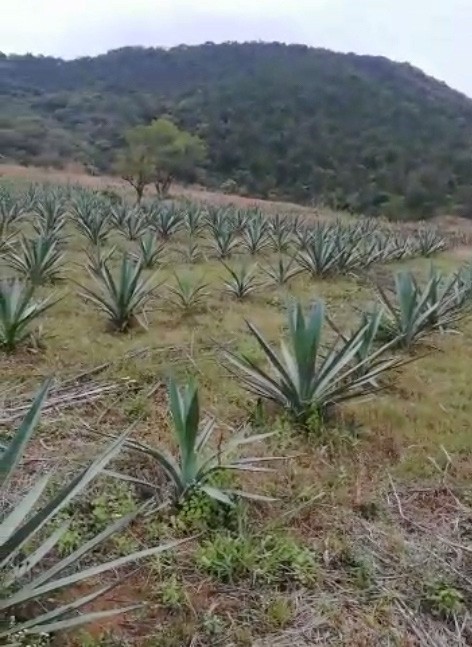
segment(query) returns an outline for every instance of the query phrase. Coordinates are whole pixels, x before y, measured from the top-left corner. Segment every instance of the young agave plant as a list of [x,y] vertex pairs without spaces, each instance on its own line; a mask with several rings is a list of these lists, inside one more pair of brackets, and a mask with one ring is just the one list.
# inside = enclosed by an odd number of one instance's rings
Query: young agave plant
[[31,324],[47,310],[57,302],[52,300],[51,296],[45,299],[38,300],[34,299],[34,288],[25,286],[18,281],[3,281],[0,285],[0,347],[7,352],[13,351],[20,345],[31,337]]
[[256,266],[250,268],[247,266],[242,266],[238,269],[234,269],[224,263],[222,263],[231,276],[225,282],[225,287],[226,291],[239,300],[245,299],[259,287],[259,284],[256,279]]
[[378,332],[379,340],[390,341],[395,340],[397,344],[408,348],[421,339],[429,332],[434,329],[447,330],[456,322],[459,315],[458,304],[462,301],[457,291],[457,276],[445,281],[443,276],[432,269],[429,279],[422,289],[411,272],[398,272],[395,277],[395,294],[393,299],[379,284],[377,288],[385,314],[381,320]]
[[9,193],[3,193],[0,197],[0,233],[2,237],[12,233],[12,231],[20,222],[24,215],[25,211],[24,204]]
[[144,235],[148,227],[147,220],[143,211],[139,207],[135,207],[128,210],[124,221],[120,227],[120,232],[130,241],[135,241]]
[[[397,363],[396,359],[383,360],[378,356],[369,355],[362,361],[356,358],[364,342],[365,327],[361,327],[349,337],[336,340],[328,349],[322,340],[325,317],[324,304],[316,303],[308,317],[304,315],[300,304],[293,305],[288,312],[289,337],[287,343],[282,342],[280,355],[252,324],[247,324],[250,332],[254,337],[269,363],[270,371],[260,368],[249,356],[226,352],[228,367],[240,380],[246,389],[260,398],[272,401],[289,412],[298,422],[305,424],[313,414],[323,416],[329,408],[346,400],[367,395],[375,388],[376,379]],[[361,368],[369,362],[370,370],[364,373]]]
[[99,273],[90,272],[98,286],[96,290],[82,286],[81,297],[90,302],[106,315],[111,328],[118,332],[125,332],[137,323],[144,324],[139,315],[143,313],[146,304],[155,289],[151,284],[153,277],[143,278],[144,267],[134,262],[125,255],[122,261],[120,269],[117,275],[113,275],[105,261]]
[[292,232],[288,225],[285,227],[280,226],[276,228],[272,226],[269,236],[269,243],[273,250],[278,253],[281,254],[288,250],[292,242]]
[[[131,440],[125,440],[126,447],[156,460],[169,479],[171,503],[176,504],[180,503],[197,491],[203,491],[210,497],[222,503],[231,505],[236,497],[270,501],[274,500],[267,497],[238,490],[222,489],[212,486],[211,480],[215,473],[227,471],[240,471],[265,472],[272,471],[264,465],[279,458],[275,457],[252,457],[238,458],[234,455],[243,447],[259,442],[271,436],[271,433],[248,436],[244,432],[236,434],[226,443],[219,441],[215,450],[209,450],[209,443],[215,433],[215,424],[212,419],[201,423],[198,390],[195,384],[191,383],[181,389],[171,380],[169,387],[169,401],[174,433],[177,441],[178,453],[176,457],[172,456],[159,448]],[[148,483],[142,484],[149,487]]]
[[[3,503],[0,519],[0,567],[2,574],[2,585],[0,595],[0,615],[8,621],[0,623],[0,644],[9,646],[22,645],[26,636],[31,635],[30,644],[41,636],[79,627],[85,624],[138,608],[140,605],[81,613],[80,610],[111,590],[113,585],[87,587],[87,592],[81,593],[81,585],[89,579],[92,584],[102,574],[127,565],[145,557],[152,556],[174,547],[181,542],[173,542],[140,551],[97,564],[85,565],[83,559],[88,559],[94,550],[105,545],[108,539],[125,528],[139,516],[142,508],[114,521],[104,530],[61,559],[56,557],[54,550],[69,530],[69,522],[60,521],[59,516],[66,506],[71,505],[92,481],[103,472],[110,461],[115,458],[125,442],[125,436],[121,436],[112,443],[84,469],[61,487],[53,496],[43,500],[52,475],[43,473],[30,487],[26,494],[10,506],[8,505],[7,488],[19,466],[23,453],[38,423],[42,406],[47,395],[50,382],[46,382],[40,390],[10,443],[0,450],[0,493]],[[17,611],[29,604],[32,611],[22,618]],[[10,622],[16,615],[19,620]],[[63,595],[68,588],[69,594]]]
[[90,249],[85,250],[87,257],[87,262],[86,267],[90,274],[101,276],[104,267],[110,259],[111,260],[116,250],[116,245],[103,252],[103,248],[99,246],[94,246]]
[[267,225],[265,221],[261,219],[249,220],[243,232],[242,241],[243,246],[250,255],[255,255],[262,251],[268,244],[268,238]]
[[126,219],[130,210],[128,205],[123,202],[113,206],[110,211],[110,221],[113,227],[120,230],[125,228]]
[[63,264],[64,254],[58,249],[58,241],[53,238],[40,236],[34,239],[28,239],[23,237],[20,241],[18,249],[11,248],[7,257],[7,263],[21,275],[29,281],[35,286],[56,282],[60,277],[60,270]]
[[418,231],[415,237],[415,245],[418,251],[421,256],[429,257],[434,254],[445,250],[447,246],[446,239],[437,231],[431,228],[423,229]]
[[213,248],[216,253],[216,256],[220,259],[226,259],[230,257],[237,248],[239,243],[234,230],[225,226],[221,229],[213,231],[214,237],[211,242]]
[[302,252],[306,251],[309,247],[311,243],[312,239],[314,235],[314,231],[302,224],[297,227],[293,229],[294,237],[297,246],[299,251]]
[[301,268],[294,264],[295,258],[284,259],[283,257],[279,257],[278,261],[274,264],[261,268],[265,274],[269,277],[271,283],[281,286],[288,284],[292,278],[293,278],[301,272]]
[[199,245],[197,241],[190,237],[188,244],[185,248],[180,251],[183,257],[185,262],[191,264],[196,264],[203,260],[204,256],[202,250]]
[[197,206],[190,204],[185,211],[183,220],[185,228],[191,238],[198,236],[204,227],[205,223],[205,216],[204,211]]
[[66,213],[67,207],[63,195],[53,191],[45,191],[42,196],[37,199],[33,206],[33,212],[36,217],[33,227],[36,232],[40,237],[58,239],[66,223]]
[[207,288],[209,284],[184,276],[175,275],[177,286],[167,286],[171,297],[171,303],[186,314],[188,314],[202,308],[205,300],[208,296]]
[[181,212],[175,208],[166,208],[160,207],[160,209],[154,213],[150,225],[156,232],[159,237],[163,240],[167,240],[177,232],[182,227],[183,220]]
[[152,269],[161,264],[164,251],[165,251],[165,246],[163,243],[159,243],[154,232],[148,231],[138,240],[139,253],[133,255],[137,262],[141,264],[144,269]]
[[310,273],[313,278],[325,277],[336,272],[340,271],[341,259],[343,252],[342,248],[338,246],[335,237],[328,233],[318,234],[313,235],[305,251],[301,251],[297,256],[297,260],[302,269]]
[[103,211],[96,211],[93,215],[86,219],[77,219],[75,224],[77,229],[88,241],[92,245],[98,247],[105,244],[110,232],[110,224]]

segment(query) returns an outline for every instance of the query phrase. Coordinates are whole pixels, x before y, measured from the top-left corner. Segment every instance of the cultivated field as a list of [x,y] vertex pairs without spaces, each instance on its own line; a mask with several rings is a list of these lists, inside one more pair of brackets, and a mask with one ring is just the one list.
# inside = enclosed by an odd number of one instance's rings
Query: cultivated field
[[[395,228],[371,220],[329,217],[282,205],[210,203],[190,195],[135,208],[126,193],[68,184],[29,185],[19,177],[2,182],[0,197],[2,291],[0,297],[1,422],[7,448],[45,378],[53,376],[39,422],[7,484],[2,480],[3,531],[0,556],[11,548],[12,510],[19,510],[19,525],[77,476],[77,492],[69,494],[12,558],[6,553],[4,590],[0,604],[6,622],[0,625],[0,644],[169,647],[250,645],[271,647],[321,645],[471,645],[472,527],[471,449],[472,274],[463,237],[428,226]],[[120,616],[90,617],[92,624],[57,633],[81,615],[137,604],[143,606]],[[22,499],[48,472],[51,476],[28,507]],[[33,568],[17,565],[31,554],[37,557]],[[98,598],[91,593],[116,582]],[[108,571],[91,568],[111,561]],[[52,537],[48,550],[34,552]]]

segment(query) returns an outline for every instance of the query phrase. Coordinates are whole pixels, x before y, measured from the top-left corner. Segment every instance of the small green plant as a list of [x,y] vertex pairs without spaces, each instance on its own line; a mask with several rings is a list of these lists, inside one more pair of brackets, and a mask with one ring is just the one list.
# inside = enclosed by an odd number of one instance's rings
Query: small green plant
[[89,272],[97,285],[97,290],[81,286],[82,290],[81,295],[84,300],[93,304],[106,315],[110,326],[114,331],[125,332],[138,323],[145,325],[139,315],[143,312],[145,306],[155,289],[151,284],[154,277],[143,278],[144,269],[141,265],[135,263],[124,254],[118,274],[114,276],[110,270],[107,261],[103,263],[99,273]]
[[17,251],[12,248],[7,256],[7,263],[25,279],[35,286],[56,282],[60,277],[60,270],[62,266],[64,258],[64,254],[59,249],[57,240],[51,237],[46,237],[40,236],[34,239],[28,239],[23,237],[20,241]]
[[127,210],[125,215],[119,226],[120,233],[129,241],[135,241],[140,239],[145,233],[148,226],[145,215],[138,205],[136,207]]
[[0,345],[2,349],[8,352],[14,351],[18,346],[30,339],[32,335],[31,324],[58,301],[50,297],[44,299],[36,300],[34,296],[34,288],[30,286],[25,286],[18,281],[8,282],[3,280],[0,284]]
[[186,599],[185,590],[182,584],[178,579],[174,573],[162,581],[160,585],[160,598],[163,605],[171,610],[175,610],[183,608],[186,603]]
[[242,245],[252,257],[262,251],[268,244],[268,234],[266,221],[261,218],[248,220],[248,221],[243,231]]
[[307,586],[313,584],[317,576],[317,565],[313,553],[293,538],[278,534],[270,534],[254,537],[242,535],[236,536],[220,533],[202,543],[196,553],[196,560],[197,566],[216,579],[232,584],[245,579],[252,581],[253,585],[258,584],[270,586],[298,583]]
[[423,600],[424,606],[435,616],[443,618],[447,620],[461,613],[465,608],[465,599],[463,594],[454,586],[442,579],[438,579],[426,585]]

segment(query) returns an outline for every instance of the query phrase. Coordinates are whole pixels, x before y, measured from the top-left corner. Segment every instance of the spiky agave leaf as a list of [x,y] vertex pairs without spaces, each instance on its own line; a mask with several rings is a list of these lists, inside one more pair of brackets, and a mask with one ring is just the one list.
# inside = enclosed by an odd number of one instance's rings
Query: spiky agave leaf
[[17,272],[35,286],[42,285],[46,283],[53,283],[60,279],[60,270],[63,264],[64,258],[64,254],[60,251],[58,241],[51,237],[40,236],[33,239],[29,239],[24,237],[20,240],[17,249],[11,247],[7,255],[7,263]]
[[[174,434],[177,442],[178,452],[176,457],[158,448],[128,438],[125,442],[126,447],[155,459],[167,475],[171,486],[171,496],[174,503],[180,502],[197,490],[203,490],[208,496],[226,504],[231,504],[235,496],[251,498],[251,494],[243,491],[225,490],[211,485],[211,478],[215,472],[228,471],[251,471],[255,472],[270,471],[265,465],[281,458],[275,457],[248,457],[240,458],[236,455],[242,447],[259,442],[274,434],[270,433],[248,436],[245,430],[232,436],[228,442],[219,442],[216,449],[208,450],[208,446],[216,429],[214,420],[208,419],[202,422],[200,412],[198,389],[195,383],[190,382],[183,388],[179,388],[175,382],[171,380],[169,386],[169,405]],[[258,496],[260,500],[271,500],[266,497]]]
[[224,283],[226,291],[237,299],[242,300],[246,298],[258,288],[259,284],[256,277],[256,266],[251,267],[244,265],[238,268],[233,268],[222,261],[223,265],[230,274],[229,278]]
[[58,301],[51,296],[37,301],[34,297],[34,287],[26,286],[15,279],[14,281],[4,281],[0,283],[0,347],[9,352],[14,350],[31,336],[31,323]]
[[175,274],[176,286],[168,286],[168,290],[170,295],[170,301],[174,306],[185,313],[188,313],[202,308],[205,300],[209,295],[207,290],[208,284],[201,281],[197,278],[193,278],[186,275],[181,275]]
[[342,263],[343,249],[337,242],[336,238],[328,231],[312,233],[312,235],[305,250],[300,252],[297,257],[298,264],[314,278],[322,278],[337,273],[341,271]]
[[[14,623],[7,622],[0,624],[0,643],[15,646],[20,635],[51,633],[76,627],[118,613],[136,608],[136,604],[123,608],[82,614],[78,616],[77,611],[110,590],[111,586],[99,587],[85,594],[76,591],[67,601],[59,599],[56,604],[51,605],[55,595],[75,587],[104,573],[176,546],[179,542],[173,542],[90,566],[81,566],[79,561],[105,542],[113,535],[122,530],[140,514],[140,509],[115,521],[99,534],[82,544],[66,557],[59,559],[52,557],[54,549],[68,530],[68,523],[63,523],[50,530],[50,524],[56,520],[60,512],[80,495],[93,479],[103,473],[109,462],[117,456],[127,438],[126,433],[112,442],[101,454],[50,498],[43,502],[43,497],[49,482],[49,475],[43,475],[32,485],[24,497],[10,506],[4,507],[0,513],[0,567],[2,574],[2,590],[0,594],[0,612],[3,618],[14,617],[17,608],[34,601],[40,603],[28,618]],[[41,388],[14,437],[0,454],[0,493],[4,489],[18,467],[25,448],[35,429],[49,386],[47,381]]]
[[116,331],[125,332],[137,322],[143,324],[139,316],[144,310],[146,304],[156,288],[151,285],[154,277],[143,278],[144,268],[125,255],[124,254],[118,274],[114,275],[105,261],[99,274],[90,273],[97,285],[97,290],[81,286],[81,295],[86,301],[90,302],[106,315],[111,328]]
[[375,358],[370,369],[365,375],[360,370],[363,364],[371,361],[371,355],[361,362],[356,359],[362,345],[365,332],[363,327],[345,339],[337,340],[325,350],[322,337],[325,318],[324,304],[318,302],[306,318],[300,304],[290,306],[288,313],[289,336],[287,342],[282,342],[280,355],[252,324],[247,324],[269,364],[269,371],[258,366],[250,357],[226,351],[228,367],[240,380],[245,388],[257,396],[272,401],[288,411],[298,422],[305,423],[314,412],[322,416],[330,406],[338,404],[348,399],[365,396],[373,390],[376,378],[396,364],[399,360]]
[[11,232],[13,228],[21,222],[26,210],[23,202],[9,192],[5,192],[0,195],[0,232],[2,236],[6,236]]

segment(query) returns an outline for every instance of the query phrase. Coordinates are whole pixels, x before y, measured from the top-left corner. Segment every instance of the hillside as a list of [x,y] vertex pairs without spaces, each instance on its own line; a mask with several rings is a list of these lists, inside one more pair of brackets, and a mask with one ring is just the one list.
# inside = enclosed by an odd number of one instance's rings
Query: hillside
[[168,113],[182,126],[206,139],[209,151],[208,162],[196,179],[204,184],[254,196],[287,198],[303,203],[317,202],[374,215],[428,217],[442,211],[472,216],[472,101],[409,65],[394,63],[384,58],[342,54],[300,46],[256,43],[186,46],[169,49],[122,48],[97,57],[67,61],[46,57],[0,55],[0,153],[6,160],[58,166],[73,159],[99,171],[109,170],[126,128]]

